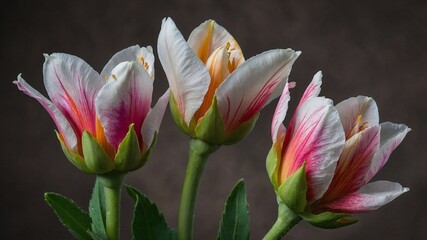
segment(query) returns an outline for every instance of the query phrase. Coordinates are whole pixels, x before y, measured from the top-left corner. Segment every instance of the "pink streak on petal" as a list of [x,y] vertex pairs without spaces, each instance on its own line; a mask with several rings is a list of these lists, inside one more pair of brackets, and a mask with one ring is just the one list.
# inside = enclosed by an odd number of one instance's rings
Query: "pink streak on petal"
[[29,96],[37,100],[48,112],[54,121],[57,127],[59,132],[63,138],[65,143],[68,148],[77,153],[78,152],[77,145],[77,139],[72,127],[71,126],[68,121],[59,109],[55,105],[36,90],[29,85],[25,80],[21,78],[21,75],[18,75],[17,80],[12,83],[17,84],[17,88]]
[[288,82],[284,88],[281,96],[276,107],[273,117],[271,128],[271,134],[273,143],[277,142],[277,136],[283,134],[287,131],[286,130],[282,123],[283,123],[284,119],[285,119],[288,108],[288,103],[290,99],[289,86]]

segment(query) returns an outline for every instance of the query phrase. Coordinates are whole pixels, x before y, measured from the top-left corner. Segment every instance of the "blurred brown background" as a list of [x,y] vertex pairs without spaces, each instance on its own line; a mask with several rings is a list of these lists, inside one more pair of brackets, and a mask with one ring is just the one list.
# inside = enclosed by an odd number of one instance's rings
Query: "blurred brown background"
[[[71,235],[61,225],[43,199],[43,193],[48,191],[59,192],[73,199],[86,209],[94,178],[79,172],[64,157],[53,131],[56,126],[39,103],[18,91],[12,83],[19,72],[34,87],[45,94],[42,78],[43,53],[64,52],[79,56],[99,71],[115,52],[134,44],[151,45],[155,48],[162,18],[171,16],[185,37],[202,22],[210,18],[227,28],[239,42],[247,58],[268,49],[289,47],[304,52],[295,64],[289,80],[297,82],[297,88],[292,91],[291,112],[311,78],[320,69],[325,74],[322,94],[331,98],[337,103],[351,96],[366,95],[374,97],[380,109],[381,120],[407,124],[413,129],[376,178],[400,182],[412,190],[376,212],[356,215],[361,220],[357,224],[337,230],[318,229],[302,222],[289,232],[287,239],[427,239],[427,182],[426,135],[427,109],[425,100],[427,87],[427,2],[414,0],[376,1],[226,0],[207,1],[199,0],[115,1],[111,0],[97,1],[33,1],[13,0],[2,6],[1,15],[1,115],[0,206],[0,239],[72,239]],[[269,130],[272,115],[276,102],[265,108],[253,132],[243,141],[233,146],[225,146],[211,156],[202,179],[197,206],[195,239],[215,239],[225,199],[235,182],[243,177],[246,183],[251,216],[251,239],[260,239],[276,219],[275,197],[265,170],[265,157],[271,145]],[[128,175],[126,183],[134,185],[156,202],[171,226],[176,227],[178,203],[186,164],[188,138],[178,130],[167,111],[160,133],[157,146],[150,161],[141,169]],[[128,196],[123,194],[122,239],[130,239],[130,218],[132,203]],[[155,100],[167,89],[167,83],[162,68],[156,61]]]

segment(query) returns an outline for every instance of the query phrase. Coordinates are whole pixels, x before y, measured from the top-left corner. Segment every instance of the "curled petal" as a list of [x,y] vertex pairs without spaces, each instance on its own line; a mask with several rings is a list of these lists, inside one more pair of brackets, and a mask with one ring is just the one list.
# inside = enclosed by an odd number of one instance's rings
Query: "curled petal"
[[378,108],[375,102],[372,98],[363,96],[359,96],[357,97],[353,97],[343,101],[336,105],[336,109],[338,110],[347,138],[349,138],[356,133],[368,127],[374,126],[379,124],[379,119]]
[[371,165],[371,160],[375,153],[379,149],[380,137],[380,128],[379,125],[368,128],[361,132],[356,134],[346,141],[335,171],[334,177],[327,191],[323,196],[322,201],[328,201],[332,199],[336,199],[345,195],[356,191],[365,184],[365,177]]
[[210,78],[208,71],[203,63],[189,46],[177,28],[172,19],[168,18],[163,21],[161,30],[158,39],[158,49],[159,59],[165,72],[172,92],[179,111],[186,124],[188,125],[193,117],[195,112],[198,110],[202,103],[209,86]]
[[48,112],[54,121],[62,138],[63,138],[65,143],[68,148],[75,152],[78,152],[77,145],[77,139],[72,127],[64,115],[55,105],[36,90],[29,85],[19,74],[17,80],[13,82],[20,90],[29,96],[37,100]]
[[108,141],[116,150],[128,131],[129,125],[133,123],[137,132],[140,144],[142,140],[139,130],[147,114],[150,109],[153,86],[153,81],[143,67],[136,62],[123,62],[118,65],[112,70],[112,74],[104,87],[100,91],[96,100],[96,110],[101,124],[104,129],[105,135]]
[[66,54],[55,53],[51,55],[45,55],[46,58],[43,69],[45,87],[53,103],[56,105],[69,121],[78,136],[82,136],[83,131],[87,130],[91,135],[95,136],[96,132],[96,116],[94,102],[99,91],[106,82],[100,78],[98,73],[91,68],[88,64],[78,57]]
[[380,124],[381,129],[380,136],[380,149],[376,152],[374,156],[369,170],[366,175],[365,183],[369,182],[385,164],[388,160],[390,155],[401,142],[402,142],[406,135],[411,129],[407,126],[403,124],[396,124],[389,122],[384,123]]
[[216,94],[219,108],[225,123],[228,132],[232,131],[243,122],[248,120],[261,110],[279,84],[287,79],[290,73],[292,65],[300,53],[289,49],[285,50],[281,49],[267,51],[251,58],[242,64],[233,72],[229,76],[218,88]]
[[332,180],[337,162],[345,142],[344,134],[338,113],[332,104],[332,100],[319,97],[306,100],[295,113],[294,120],[294,125],[288,127],[285,142],[282,151],[282,163],[279,171],[281,174],[281,182],[283,182],[306,162],[306,171],[308,191],[307,192],[307,201],[311,202],[320,198],[326,191]]
[[155,133],[158,133],[160,125],[162,121],[165,110],[166,109],[169,98],[170,90],[169,92],[169,88],[159,99],[155,106],[150,110],[145,119],[142,126],[141,131],[143,141],[145,146],[150,147],[153,142],[154,137]]
[[279,100],[274,113],[272,122],[271,131],[272,140],[273,144],[277,141],[278,137],[282,136],[286,133],[286,129],[283,125],[284,118],[285,119],[288,108],[288,103],[290,99],[289,86],[287,82],[284,88],[283,92]]
[[326,208],[332,211],[337,212],[357,213],[361,212],[365,212],[375,210],[384,205],[390,202],[405,192],[409,191],[409,188],[403,187],[398,183],[391,182],[385,181],[379,181],[367,184],[358,191],[326,204]]
[[235,49],[239,51],[241,56],[238,59],[239,62],[243,62],[244,60],[241,50],[237,42],[234,38],[226,29],[219,25],[213,20],[207,20],[199,26],[193,30],[188,39],[188,44],[194,51],[196,53],[203,63],[206,63],[210,55],[218,48],[229,44],[229,49]]

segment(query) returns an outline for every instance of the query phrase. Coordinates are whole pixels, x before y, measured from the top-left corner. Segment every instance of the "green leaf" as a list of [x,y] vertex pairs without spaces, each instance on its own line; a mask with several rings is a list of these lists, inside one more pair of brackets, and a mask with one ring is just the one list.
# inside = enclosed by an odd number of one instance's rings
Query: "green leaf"
[[222,240],[245,240],[249,238],[250,229],[249,228],[249,215],[248,206],[245,189],[244,182],[243,180],[239,180],[228,197],[225,205],[225,209],[221,221],[220,228],[217,239]]
[[87,173],[91,174],[94,173],[90,170],[88,168],[83,158],[77,154],[68,149],[67,147],[61,138],[59,133],[56,130],[55,132],[60,143],[62,149],[67,159],[76,167],[81,171]]
[[132,224],[133,239],[138,240],[169,240],[176,239],[176,232],[172,230],[168,227],[164,217],[159,211],[156,205],[152,202],[144,195],[134,188],[130,186],[126,186],[126,189],[131,198],[135,201],[134,214]]
[[117,153],[114,162],[115,166],[115,170],[128,171],[138,165],[142,161],[142,157],[139,144],[138,138],[136,133],[134,129],[134,124],[130,124],[128,132],[125,137],[119,145]]
[[90,170],[96,174],[103,174],[109,172],[114,169],[114,164],[112,159],[108,155],[102,147],[97,141],[96,139],[91,136],[89,132],[84,131],[82,137],[82,141],[83,155],[87,166]]
[[278,150],[277,146],[274,144],[273,144],[267,156],[266,161],[266,166],[267,172],[271,182],[272,183],[275,190],[279,187],[278,178],[278,173],[280,152]]
[[91,220],[88,214],[77,206],[73,201],[59,194],[55,193],[44,193],[45,200],[55,212],[59,219],[62,223],[70,232],[74,237],[80,240],[84,240],[86,239],[90,240],[93,238],[87,233],[90,229],[91,224]]
[[359,221],[350,215],[345,213],[340,213],[324,212],[316,215],[315,214],[307,213],[299,214],[302,218],[311,224],[315,226],[320,228],[331,229],[347,226],[355,223]]
[[285,181],[278,189],[278,193],[281,200],[285,203],[287,207],[294,211],[298,213],[305,211],[306,204],[307,202],[306,198],[307,190],[307,185],[305,169],[305,161],[302,166],[287,179]]
[[[107,239],[106,228],[105,230],[106,215],[105,217],[106,211],[104,190],[102,185],[97,177],[95,185],[93,189],[92,196],[89,203],[89,213],[92,220],[91,230],[97,237],[103,239]],[[96,239],[96,237],[92,238]]]

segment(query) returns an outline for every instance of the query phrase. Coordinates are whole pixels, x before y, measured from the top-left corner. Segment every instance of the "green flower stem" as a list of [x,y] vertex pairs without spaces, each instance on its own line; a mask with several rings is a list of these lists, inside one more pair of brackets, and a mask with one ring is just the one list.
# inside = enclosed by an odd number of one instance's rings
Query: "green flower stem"
[[302,218],[291,210],[283,203],[279,203],[279,206],[278,217],[276,221],[272,227],[268,232],[263,239],[266,240],[278,240],[282,239],[285,234],[300,221],[301,221]]
[[189,159],[182,191],[179,211],[178,228],[178,240],[191,240],[192,238],[193,221],[195,214],[194,215],[196,197],[199,184],[204,167],[209,155],[218,149],[220,145],[206,143],[206,142],[196,139],[191,139],[190,142],[189,155]]
[[105,175],[99,175],[98,177],[104,188],[105,199],[106,209],[106,231],[108,240],[118,240],[120,235],[120,210],[121,190],[123,183],[124,174],[122,173],[113,172]]

